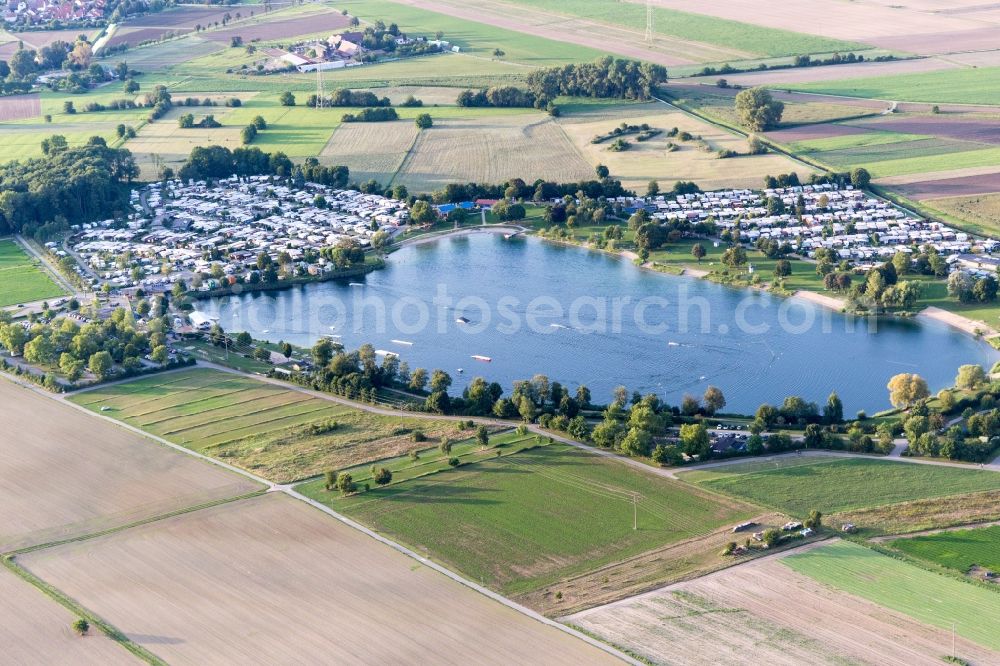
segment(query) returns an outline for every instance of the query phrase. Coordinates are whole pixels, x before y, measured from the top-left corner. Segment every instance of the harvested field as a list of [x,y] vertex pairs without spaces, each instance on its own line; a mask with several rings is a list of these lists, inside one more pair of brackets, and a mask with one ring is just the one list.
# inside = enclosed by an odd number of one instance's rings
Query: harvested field
[[[944,31],[915,35],[907,35],[889,36],[866,40],[870,44],[885,49],[903,51],[920,55],[946,54],[960,52],[993,50],[997,48],[997,30],[995,26],[951,31]],[[935,17],[935,21],[944,21],[939,17]]]
[[921,622],[950,632],[953,626],[957,635],[993,651],[993,657],[980,659],[980,663],[990,663],[1000,657],[1000,593],[920,568],[854,543],[839,541],[809,551],[783,558],[780,563],[821,583],[850,594],[859,596]]
[[[319,475],[328,469],[338,469],[404,453],[422,445],[412,441],[411,433],[418,429],[433,439],[446,433],[456,436],[455,425],[433,420],[377,416],[276,384],[214,370],[196,368],[160,376],[154,376],[78,394],[70,399],[94,412],[109,406],[106,415],[193,450],[218,458],[275,481],[287,482]],[[312,435],[306,430],[313,425],[323,431]]]
[[682,473],[681,478],[709,489],[780,510],[800,518],[805,517],[811,509],[818,509],[825,514],[892,504],[931,497],[944,497],[1000,488],[1000,474],[976,468],[948,467],[863,458],[810,457],[789,457],[714,467]]
[[896,185],[892,189],[909,198],[919,201],[931,198],[933,207],[963,217],[983,218],[987,220],[997,221],[997,197],[989,193],[1000,191],[1000,174],[992,173],[978,176],[965,176],[958,178],[943,178],[939,180],[928,180],[902,185]]
[[259,485],[202,461],[198,461],[5,380],[0,380],[0,417],[6,425],[5,436],[0,439],[0,526],[0,552],[78,536],[197,505],[258,490]]
[[558,630],[531,619],[449,579],[365,535],[283,494],[271,494],[179,516],[81,543],[39,551],[19,558],[19,563],[120,628],[128,637],[171,664],[244,663],[319,663],[337,655],[337,660],[388,663],[612,663],[611,656]]
[[240,25],[221,30],[213,30],[204,34],[205,39],[228,44],[234,36],[242,37],[245,43],[257,40],[269,41],[286,39],[300,35],[322,32],[331,32],[343,30],[350,27],[350,18],[333,9],[311,13],[305,16]]
[[5,121],[19,120],[39,117],[41,114],[41,106],[39,93],[0,97],[0,121]]
[[417,139],[421,131],[409,120],[387,123],[344,123],[337,128],[320,154],[323,162],[348,166],[352,177],[359,183],[373,178],[386,184],[393,180]]
[[[718,159],[717,151],[725,149],[746,153],[747,147],[745,139],[662,104],[648,104],[596,109],[594,113],[568,114],[559,121],[578,149],[593,164],[605,164],[626,187],[643,189],[650,180],[658,180],[661,184],[672,183],[678,180],[694,180],[704,189],[758,186],[765,175],[798,171],[800,176],[809,174],[809,170],[781,155],[774,154]],[[592,144],[593,137],[610,131],[623,122],[634,124],[646,123],[664,132],[644,143],[631,138],[629,150],[618,152],[607,150],[610,143]],[[703,139],[684,142],[665,134],[674,127]],[[670,144],[677,148],[670,151]]]
[[593,167],[576,149],[559,124],[547,115],[528,113],[513,116],[485,116],[473,119],[444,118],[436,121],[434,127],[420,134],[397,176],[396,180],[416,192],[428,192],[438,189],[451,182],[501,182],[517,176],[528,181],[538,178],[568,183],[593,175]]
[[72,631],[71,624],[77,619],[74,614],[5,568],[0,566],[0,596],[3,600],[0,610],[0,643],[4,648],[3,661],[12,664],[75,664],[99,666],[125,664],[141,664],[142,662],[96,629],[92,630],[89,636],[81,638]]
[[[507,594],[522,594],[672,544],[709,533],[722,526],[760,512],[746,504],[703,493],[700,489],[667,479],[565,445],[552,444],[449,469],[345,498],[317,487],[308,493],[315,499],[370,526]],[[638,493],[637,506],[638,529],[633,529],[633,493]]]
[[853,522],[861,529],[879,534],[901,534],[1000,519],[1000,491],[996,490],[941,498],[919,500],[887,506],[838,513],[830,517],[831,524]]
[[[801,664],[878,664],[888,666],[934,666],[951,649],[951,633],[930,626],[856,596],[837,591],[790,570],[774,557],[748,563],[624,601],[572,615],[566,620],[658,663],[676,663],[675,656],[683,653],[685,665],[735,666],[746,663],[797,666]],[[991,663],[998,655],[960,637],[956,643],[959,655],[976,663]]]

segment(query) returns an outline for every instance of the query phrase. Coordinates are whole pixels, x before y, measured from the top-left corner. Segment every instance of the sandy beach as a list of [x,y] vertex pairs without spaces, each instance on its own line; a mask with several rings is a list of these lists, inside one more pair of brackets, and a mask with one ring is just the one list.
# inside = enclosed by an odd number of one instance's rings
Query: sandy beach
[[992,327],[981,321],[974,320],[948,311],[934,306],[930,306],[921,311],[918,316],[932,319],[943,322],[972,335],[982,334],[985,338],[998,334],[996,328]]
[[793,296],[827,308],[835,310],[839,312],[844,310],[847,306],[846,302],[841,299],[809,291],[799,290]]

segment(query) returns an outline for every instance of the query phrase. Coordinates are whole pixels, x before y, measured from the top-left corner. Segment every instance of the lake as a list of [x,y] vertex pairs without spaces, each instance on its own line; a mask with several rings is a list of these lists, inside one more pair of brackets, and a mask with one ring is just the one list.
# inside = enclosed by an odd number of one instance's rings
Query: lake
[[[405,247],[390,255],[386,268],[350,282],[327,282],[278,291],[200,300],[196,309],[218,318],[226,332],[247,330],[256,338],[308,346],[328,334],[351,350],[368,341],[379,351],[396,353],[413,368],[443,369],[454,377],[453,395],[477,375],[502,384],[509,390],[513,381],[541,373],[572,388],[586,383],[596,402],[607,402],[615,386],[661,395],[669,404],[678,404],[685,393],[700,396],[709,384],[723,389],[728,411],[750,412],[763,402],[778,404],[788,395],[798,395],[822,405],[831,391],[837,390],[849,415],[862,408],[870,413],[889,407],[886,383],[895,374],[914,371],[926,378],[933,391],[951,385],[959,365],[978,362],[989,369],[1000,353],[945,324],[929,320],[871,320],[844,316],[800,299],[786,299],[758,291],[734,289],[689,277],[664,275],[640,269],[620,258],[524,236],[507,240],[500,234],[476,233]],[[795,270],[812,270],[795,263]]]

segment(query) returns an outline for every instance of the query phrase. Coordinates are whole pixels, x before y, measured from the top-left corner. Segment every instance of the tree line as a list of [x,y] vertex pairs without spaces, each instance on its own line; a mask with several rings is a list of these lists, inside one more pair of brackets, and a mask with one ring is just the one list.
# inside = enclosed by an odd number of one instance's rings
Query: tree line
[[43,157],[9,162],[0,166],[0,233],[22,233],[33,235],[40,231],[42,237],[47,237],[50,231],[67,229],[70,220],[76,223],[122,215],[129,209],[127,186],[140,173],[130,150],[109,148],[99,136],[85,145],[73,148],[67,146],[65,140],[48,143],[49,149]]

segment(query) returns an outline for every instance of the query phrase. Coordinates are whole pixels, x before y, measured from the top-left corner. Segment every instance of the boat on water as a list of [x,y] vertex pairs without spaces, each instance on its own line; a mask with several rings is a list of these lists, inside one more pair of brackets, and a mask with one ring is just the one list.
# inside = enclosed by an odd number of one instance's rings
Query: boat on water
[[457,368],[456,372],[459,374],[461,374],[464,372],[463,368]]
[[392,351],[384,350],[375,350],[375,354],[378,356],[398,356],[398,353]]
[[491,362],[492,358],[487,356],[479,355],[472,355],[471,358],[472,358],[479,361],[486,362]]
[[564,325],[556,323],[550,323],[550,327],[554,328],[563,329],[567,329],[568,327]]
[[471,321],[463,316],[460,316],[455,319],[456,323],[467,324]]
[[409,341],[393,339],[390,341],[395,344],[410,346],[411,346],[415,343]]
[[681,345],[678,342],[670,341],[667,344],[667,346],[677,347]]
[[351,282],[350,281],[349,286],[356,287],[361,287],[365,285],[363,283]]

